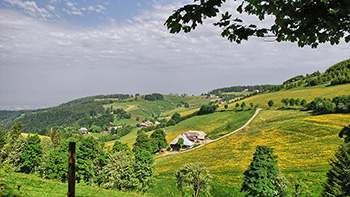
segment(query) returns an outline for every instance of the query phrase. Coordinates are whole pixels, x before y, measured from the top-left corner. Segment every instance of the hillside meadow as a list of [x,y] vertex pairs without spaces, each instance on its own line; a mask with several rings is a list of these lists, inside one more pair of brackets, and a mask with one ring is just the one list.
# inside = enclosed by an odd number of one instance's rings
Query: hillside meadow
[[[285,106],[280,102],[284,98],[295,98],[306,99],[309,103],[315,98],[319,97],[328,98],[332,98],[336,96],[347,95],[350,93],[350,84],[343,84],[345,85],[328,86],[324,85],[312,87],[299,87],[294,89],[288,90],[283,90],[275,92],[262,93],[245,99],[237,102],[242,104],[243,100],[248,106],[250,102],[263,108],[268,108],[268,103],[269,99],[274,101],[274,107],[281,107]],[[233,104],[229,104],[229,109],[235,109],[235,103],[231,103]]]
[[[131,119],[127,121],[123,120],[116,121],[115,124],[120,124],[125,123],[135,125],[142,122],[143,120],[153,118],[151,117],[156,116],[162,118],[170,118],[173,114],[177,112],[181,114],[182,116],[190,114],[198,110],[200,105],[209,103],[209,100],[202,96],[187,96],[167,95],[163,95],[164,99],[165,100],[148,101],[141,98],[139,95],[135,101],[135,97],[127,99],[125,99],[125,102],[115,102],[111,104],[107,104],[102,107],[106,108],[111,107],[114,109],[122,108],[127,112],[131,114]],[[199,107],[195,108],[185,108],[182,103],[182,107],[177,107],[178,104],[181,104],[181,102],[191,104],[195,104]],[[137,116],[139,119],[139,121],[136,121]]]
[[[195,150],[181,154],[165,156],[157,158],[155,164],[155,171],[158,175],[158,181],[163,182],[159,185],[169,184],[175,186],[174,171],[189,162],[204,162],[209,171],[214,175],[213,186],[213,196],[240,196],[239,190],[243,180],[243,172],[247,169],[257,145],[264,145],[269,146],[275,149],[275,153],[278,157],[278,165],[287,179],[292,183],[295,178],[303,180],[308,187],[305,196],[319,196],[326,177],[326,173],[329,168],[330,159],[334,157],[334,153],[342,142],[338,135],[339,131],[350,122],[350,114],[331,114],[314,116],[309,112],[305,112],[294,110],[263,110],[247,128],[240,132]],[[163,196],[177,194],[176,187],[171,191],[160,189],[158,186],[152,190],[153,194],[160,192],[159,196]]]
[[[186,132],[190,130],[198,130],[203,131],[208,134],[210,139],[215,139],[232,131],[240,127],[246,123],[251,117],[254,114],[255,110],[239,111],[229,110],[205,115],[197,116],[190,118],[186,120],[182,121],[174,126],[163,128],[166,134],[166,138],[169,143],[174,139],[180,134]],[[131,148],[135,142],[137,135],[137,129],[133,129],[130,133],[123,137],[118,140],[125,143],[127,143]],[[112,147],[115,141],[106,142],[106,147]],[[151,135],[152,131],[145,134]]]

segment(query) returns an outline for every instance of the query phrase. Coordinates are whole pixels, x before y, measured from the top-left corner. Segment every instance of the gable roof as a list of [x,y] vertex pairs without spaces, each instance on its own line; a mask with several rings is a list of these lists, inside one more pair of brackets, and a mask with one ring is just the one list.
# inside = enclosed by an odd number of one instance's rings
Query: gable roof
[[179,138],[183,138],[184,140],[184,146],[192,146],[195,144],[187,138],[184,134],[181,134],[175,138],[170,144],[171,145],[176,145],[178,142]]
[[192,130],[188,131],[184,134],[187,136],[196,136],[198,139],[203,140],[204,140],[207,135],[205,132],[201,131],[190,131]]

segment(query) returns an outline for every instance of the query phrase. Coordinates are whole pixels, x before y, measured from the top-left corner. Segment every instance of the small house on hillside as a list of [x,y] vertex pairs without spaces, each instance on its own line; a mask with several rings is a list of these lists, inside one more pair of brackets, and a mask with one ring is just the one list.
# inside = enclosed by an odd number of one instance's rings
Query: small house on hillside
[[113,128],[116,130],[119,128],[122,128],[122,126],[116,126],[112,127],[109,127],[108,130],[110,133]]
[[188,131],[185,133],[184,133],[187,138],[194,142],[198,141],[199,140],[204,140],[207,136],[207,134],[205,132],[201,131],[190,131],[192,130]]
[[194,144],[195,143],[191,141],[183,134],[181,134],[175,138],[170,144],[171,149],[174,151],[179,151],[181,147],[179,143],[178,144],[178,140],[181,138],[184,139],[183,149],[184,148],[189,148],[193,146]]
[[189,108],[197,108],[197,105],[195,104],[189,104]]
[[154,124],[150,121],[146,121],[145,123],[144,121],[141,125],[141,127],[146,127],[151,126]]
[[80,128],[79,131],[80,132],[83,134],[87,134],[88,133],[88,129],[86,128]]
[[178,140],[181,138],[185,139],[184,140],[184,144],[183,148],[190,148],[195,144],[193,143],[198,142],[204,140],[207,136],[207,134],[205,132],[201,131],[188,131],[185,133],[181,134],[174,139],[170,144],[171,149],[179,151],[181,147],[180,148],[180,144],[178,144]]

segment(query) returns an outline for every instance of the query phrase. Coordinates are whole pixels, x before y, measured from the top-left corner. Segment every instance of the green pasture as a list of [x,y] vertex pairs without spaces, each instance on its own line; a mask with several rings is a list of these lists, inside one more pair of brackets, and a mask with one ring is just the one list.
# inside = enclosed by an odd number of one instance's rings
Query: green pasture
[[[325,180],[327,171],[329,168],[330,159],[334,157],[334,153],[342,142],[338,135],[341,128],[349,124],[350,120],[350,114],[333,114],[313,116],[308,112],[303,112],[295,110],[263,110],[247,128],[240,132],[192,151],[180,154],[166,156],[157,158],[155,171],[161,179],[162,183],[174,184],[174,171],[189,162],[204,162],[207,167],[214,176],[212,192],[213,196],[239,196],[239,190],[242,183],[243,173],[247,168],[252,158],[256,145],[266,145],[275,149],[275,153],[278,157],[278,164],[284,175],[290,182],[296,179],[302,179],[308,187],[304,196],[319,196],[322,190],[322,184]],[[157,187],[152,190],[155,194],[161,191],[163,196],[173,194],[177,188],[168,192]],[[290,187],[292,190],[293,186],[291,183]]]
[[[52,197],[67,196],[68,188],[68,183],[63,183],[59,181],[53,180],[46,180],[39,177],[33,174],[29,175],[21,173],[17,173],[11,172],[12,173],[7,173],[0,169],[0,185],[1,189],[0,192],[0,196],[15,196],[38,197]],[[88,186],[81,184],[76,184],[76,196],[84,197],[107,196],[118,196],[122,197],[137,196],[142,196],[135,193],[126,193],[118,191],[112,190],[108,190],[95,186]],[[20,189],[17,187],[20,186]]]
[[[254,103],[254,105],[258,105],[263,108],[268,108],[268,103],[269,99],[274,101],[274,107],[281,107],[285,106],[280,102],[284,98],[296,98],[305,99],[309,102],[313,101],[315,98],[319,97],[328,98],[332,98],[336,96],[345,95],[350,95],[350,84],[343,84],[345,85],[328,86],[324,85],[313,87],[299,87],[294,89],[288,90],[283,90],[275,92],[264,93],[253,96],[237,102],[240,104],[243,102],[245,102],[247,106],[250,103]],[[229,105],[229,109],[235,109],[235,103]]]

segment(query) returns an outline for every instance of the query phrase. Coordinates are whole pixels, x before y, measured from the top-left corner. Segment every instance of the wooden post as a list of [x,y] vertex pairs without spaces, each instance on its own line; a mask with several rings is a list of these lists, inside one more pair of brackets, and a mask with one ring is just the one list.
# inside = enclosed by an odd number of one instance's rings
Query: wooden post
[[69,156],[68,173],[68,193],[67,193],[69,197],[75,197],[75,179],[76,181],[75,172],[75,147],[76,143],[74,142],[70,142],[69,145]]

